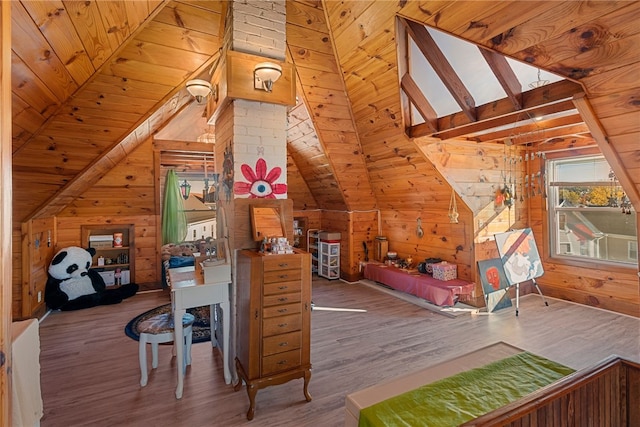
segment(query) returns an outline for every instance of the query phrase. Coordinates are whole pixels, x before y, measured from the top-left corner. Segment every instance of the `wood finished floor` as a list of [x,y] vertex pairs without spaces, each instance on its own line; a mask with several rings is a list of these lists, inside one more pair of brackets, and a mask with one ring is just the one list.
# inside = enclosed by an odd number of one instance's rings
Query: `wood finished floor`
[[313,301],[319,307],[365,308],[367,313],[318,311],[312,313],[312,375],[309,390],[314,400],[308,403],[304,400],[302,379],[260,390],[256,399],[256,413],[253,421],[246,421],[248,400],[245,388],[237,392],[223,381],[221,357],[208,343],[194,344],[193,349],[193,365],[187,370],[183,399],[175,400],[174,393],[176,379],[170,345],[160,348],[159,368],[151,373],[147,387],[139,387],[138,343],[125,336],[123,327],[135,315],[169,301],[168,294],[161,292],[139,294],[116,306],[105,306],[74,312],[53,312],[40,324],[42,385],[45,414],[41,423],[42,427],[98,426],[325,426],[343,426],[345,396],[355,391],[499,341],[503,341],[577,369],[588,367],[614,353],[640,363],[640,319],[552,299],[547,308],[537,294],[521,298],[520,314],[517,318],[512,307],[489,315],[467,315],[449,318],[362,285],[313,278]]

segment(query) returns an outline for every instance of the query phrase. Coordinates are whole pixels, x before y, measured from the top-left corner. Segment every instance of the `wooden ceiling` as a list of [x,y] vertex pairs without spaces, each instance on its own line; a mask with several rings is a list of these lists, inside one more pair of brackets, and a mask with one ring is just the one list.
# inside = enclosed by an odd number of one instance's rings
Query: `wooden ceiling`
[[184,89],[184,83],[206,69],[220,48],[222,2],[106,1],[102,2],[12,1],[12,38],[13,150],[14,180],[33,189],[24,199],[16,192],[18,218],[54,215],[88,188],[150,135],[192,101]]
[[[290,158],[320,208],[357,210],[377,208],[418,209],[434,202],[449,202],[442,178],[411,137],[503,143],[508,134],[499,134],[500,123],[512,123],[522,111],[551,113],[577,107],[581,115],[569,114],[547,123],[546,140],[580,134],[595,138],[638,210],[640,206],[640,77],[639,38],[640,2],[400,1],[287,1],[288,58],[296,65],[302,104],[293,109],[288,149]],[[14,182],[29,191],[14,191],[16,221],[56,214],[147,138],[179,114],[194,106],[183,86],[188,79],[201,76],[215,60],[220,49],[225,6],[224,1],[16,1],[12,3],[12,83]],[[486,55],[503,54],[566,77],[568,82],[523,94],[511,93],[509,99],[446,117],[427,116],[429,124],[408,127],[403,117],[402,96],[408,96],[414,104],[424,103],[399,71],[397,47],[402,41],[397,32],[398,18],[430,26],[483,47]],[[586,95],[569,102],[579,83]],[[423,188],[435,190],[425,196]],[[520,139],[519,144],[537,143]]]

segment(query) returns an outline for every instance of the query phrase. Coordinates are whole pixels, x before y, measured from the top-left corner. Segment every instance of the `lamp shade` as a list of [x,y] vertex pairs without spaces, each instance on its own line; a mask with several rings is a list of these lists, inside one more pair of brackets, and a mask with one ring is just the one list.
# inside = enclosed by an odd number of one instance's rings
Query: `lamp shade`
[[212,87],[211,83],[205,80],[199,79],[194,79],[186,82],[186,88],[189,93],[196,98],[197,104],[202,104],[206,98],[212,91]]
[[282,74],[282,67],[278,64],[271,62],[261,62],[256,65],[254,69],[254,73],[255,81],[254,88],[259,89],[263,89],[267,91],[267,92],[271,92],[272,87],[273,83],[279,79]]

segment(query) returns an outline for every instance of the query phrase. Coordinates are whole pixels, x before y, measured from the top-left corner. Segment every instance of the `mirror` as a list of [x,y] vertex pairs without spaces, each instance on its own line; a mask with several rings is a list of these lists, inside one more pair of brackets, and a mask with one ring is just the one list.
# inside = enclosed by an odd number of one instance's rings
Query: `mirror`
[[265,207],[251,206],[250,210],[251,214],[251,220],[253,235],[253,239],[256,241],[261,241],[265,238],[278,237],[286,236],[285,229],[283,225],[283,220],[279,209],[274,207]]

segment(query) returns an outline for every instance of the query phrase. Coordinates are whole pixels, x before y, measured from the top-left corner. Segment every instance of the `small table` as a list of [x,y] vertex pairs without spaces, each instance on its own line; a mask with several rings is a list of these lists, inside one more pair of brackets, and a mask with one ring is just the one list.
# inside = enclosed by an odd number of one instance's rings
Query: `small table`
[[[204,275],[200,265],[197,261],[195,266],[173,268],[168,270],[172,301],[173,319],[181,319],[188,308],[210,305],[211,329],[211,336],[212,346],[216,346],[217,342],[214,336],[214,321],[215,305],[219,304],[223,312],[222,327],[223,343],[221,351],[223,358],[225,384],[231,384],[231,375],[229,365],[229,350],[230,302],[229,295],[230,277],[220,277],[220,281],[204,283]],[[178,373],[178,382],[176,390],[176,398],[181,399],[183,392],[184,371],[180,368],[183,364],[183,346],[175,345]],[[182,322],[174,322],[175,343],[180,343],[183,339],[183,331]]]

